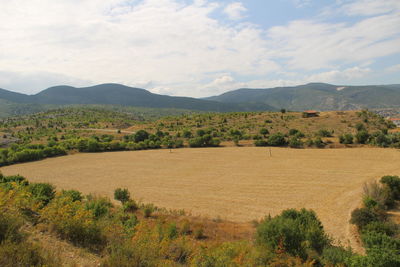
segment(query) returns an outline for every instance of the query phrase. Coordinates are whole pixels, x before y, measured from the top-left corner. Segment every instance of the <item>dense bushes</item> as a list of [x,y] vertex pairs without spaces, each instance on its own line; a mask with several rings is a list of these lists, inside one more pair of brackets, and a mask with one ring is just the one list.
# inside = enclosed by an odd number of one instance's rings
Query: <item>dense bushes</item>
[[66,149],[60,146],[51,146],[39,145],[35,146],[31,145],[15,145],[10,148],[6,149],[0,149],[0,166],[2,166],[17,163],[32,161],[43,159],[48,157],[52,157],[57,156],[66,155]]
[[398,200],[398,193],[400,189],[400,178],[396,176],[385,176],[380,179],[380,184],[374,183],[365,186],[364,191],[364,207],[354,210],[352,214],[350,222],[358,226],[361,237],[361,239],[366,249],[367,255],[353,257],[349,263],[350,266],[376,266],[381,267],[400,266],[400,256],[399,251],[400,249],[399,228],[388,219],[386,210],[392,207],[396,200]]
[[208,134],[206,134],[202,136],[198,136],[194,138],[189,140],[189,146],[192,147],[218,147],[220,143],[220,141],[218,138],[214,138]]
[[313,211],[303,209],[299,211],[291,209],[283,211],[280,215],[273,218],[269,217],[264,219],[257,228],[257,243],[265,246],[274,251],[281,247],[288,253],[294,256],[298,256],[304,259],[307,259],[307,250],[311,249],[320,254],[325,247],[329,246],[330,241],[324,231],[321,223],[318,219]]

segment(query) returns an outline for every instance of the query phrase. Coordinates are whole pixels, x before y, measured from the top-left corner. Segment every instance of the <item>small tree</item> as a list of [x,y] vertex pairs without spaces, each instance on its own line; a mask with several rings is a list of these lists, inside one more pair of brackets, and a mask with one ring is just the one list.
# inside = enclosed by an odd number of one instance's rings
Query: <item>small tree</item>
[[269,133],[268,129],[264,128],[261,128],[260,130],[260,134],[264,136],[264,137],[269,134]]
[[355,137],[356,137],[356,142],[360,144],[364,144],[367,143],[368,139],[369,139],[369,135],[367,131],[365,130],[360,130],[362,131],[358,131]]
[[129,189],[125,189],[117,188],[114,192],[114,199],[119,201],[123,204],[129,200],[130,200],[130,194],[128,190]]

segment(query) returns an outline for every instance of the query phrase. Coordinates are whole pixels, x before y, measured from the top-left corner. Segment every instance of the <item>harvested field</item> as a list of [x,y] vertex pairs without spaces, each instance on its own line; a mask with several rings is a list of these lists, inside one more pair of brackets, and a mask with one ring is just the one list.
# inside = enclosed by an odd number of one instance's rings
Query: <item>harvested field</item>
[[348,223],[351,211],[361,203],[360,195],[363,183],[388,174],[400,175],[400,151],[392,149],[368,148],[338,149],[302,149],[272,148],[272,158],[268,148],[248,147],[228,147],[224,148],[190,149],[162,150],[89,154],[79,154],[6,167],[0,169],[5,175],[20,174],[35,182],[51,182],[59,188],[69,189],[74,188],[84,192],[107,195],[112,198],[114,189],[118,187],[127,187],[136,199],[156,204],[157,206],[190,211],[194,215],[201,215],[241,222],[259,219],[268,214],[274,215],[287,208],[307,208],[314,209],[322,221],[328,233],[345,244],[351,239],[351,228]]

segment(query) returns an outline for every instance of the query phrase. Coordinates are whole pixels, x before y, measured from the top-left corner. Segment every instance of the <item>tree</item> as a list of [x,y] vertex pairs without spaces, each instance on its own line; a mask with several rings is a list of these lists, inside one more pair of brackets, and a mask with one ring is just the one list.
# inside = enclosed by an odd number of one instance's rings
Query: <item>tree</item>
[[286,145],[286,141],[284,135],[281,133],[275,133],[277,134],[270,135],[268,139],[268,144],[272,146],[282,146]]
[[134,140],[136,143],[141,142],[149,138],[149,133],[147,131],[143,130],[140,130],[134,134]]
[[356,138],[356,142],[360,144],[364,144],[367,143],[367,142],[369,138],[369,133],[365,130],[362,130],[358,131],[355,137]]
[[264,136],[264,137],[269,134],[269,133],[268,129],[264,128],[261,128],[260,130],[260,134]]
[[130,200],[130,194],[128,190],[128,189],[117,188],[114,192],[114,199],[119,201],[124,204],[126,202],[129,200]]
[[352,134],[351,133],[347,133],[342,135],[339,137],[339,142],[343,144],[353,144],[353,138],[354,138]]
[[261,222],[257,228],[256,239],[257,243],[275,251],[281,247],[288,253],[294,256],[298,256],[304,259],[307,258],[307,254],[309,249],[316,251],[318,253],[322,253],[323,249],[329,245],[329,239],[325,233],[321,224],[314,211],[303,209],[299,211],[293,209],[284,210],[280,215],[273,218],[267,217]]

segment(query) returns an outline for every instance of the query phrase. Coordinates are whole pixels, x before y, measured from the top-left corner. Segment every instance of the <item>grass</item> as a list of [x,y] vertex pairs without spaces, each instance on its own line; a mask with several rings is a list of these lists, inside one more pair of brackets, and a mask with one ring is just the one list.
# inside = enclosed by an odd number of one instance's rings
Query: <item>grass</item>
[[226,148],[187,149],[151,151],[121,152],[94,154],[79,154],[0,168],[5,175],[20,174],[29,177],[34,182],[49,182],[63,189],[77,189],[87,194],[92,193],[113,197],[113,190],[119,187],[128,188],[134,198],[160,206],[172,209],[185,209],[193,214],[231,220],[238,222],[248,222],[255,219],[259,219],[266,214],[276,215],[286,208],[306,208],[315,210],[329,234],[345,243],[352,239],[349,223],[350,212],[361,202],[362,186],[365,182],[387,174],[400,174],[399,162],[400,156],[399,151],[392,149],[366,148],[317,150],[300,150],[281,148],[272,148],[272,158],[267,148],[241,147],[228,147]]

